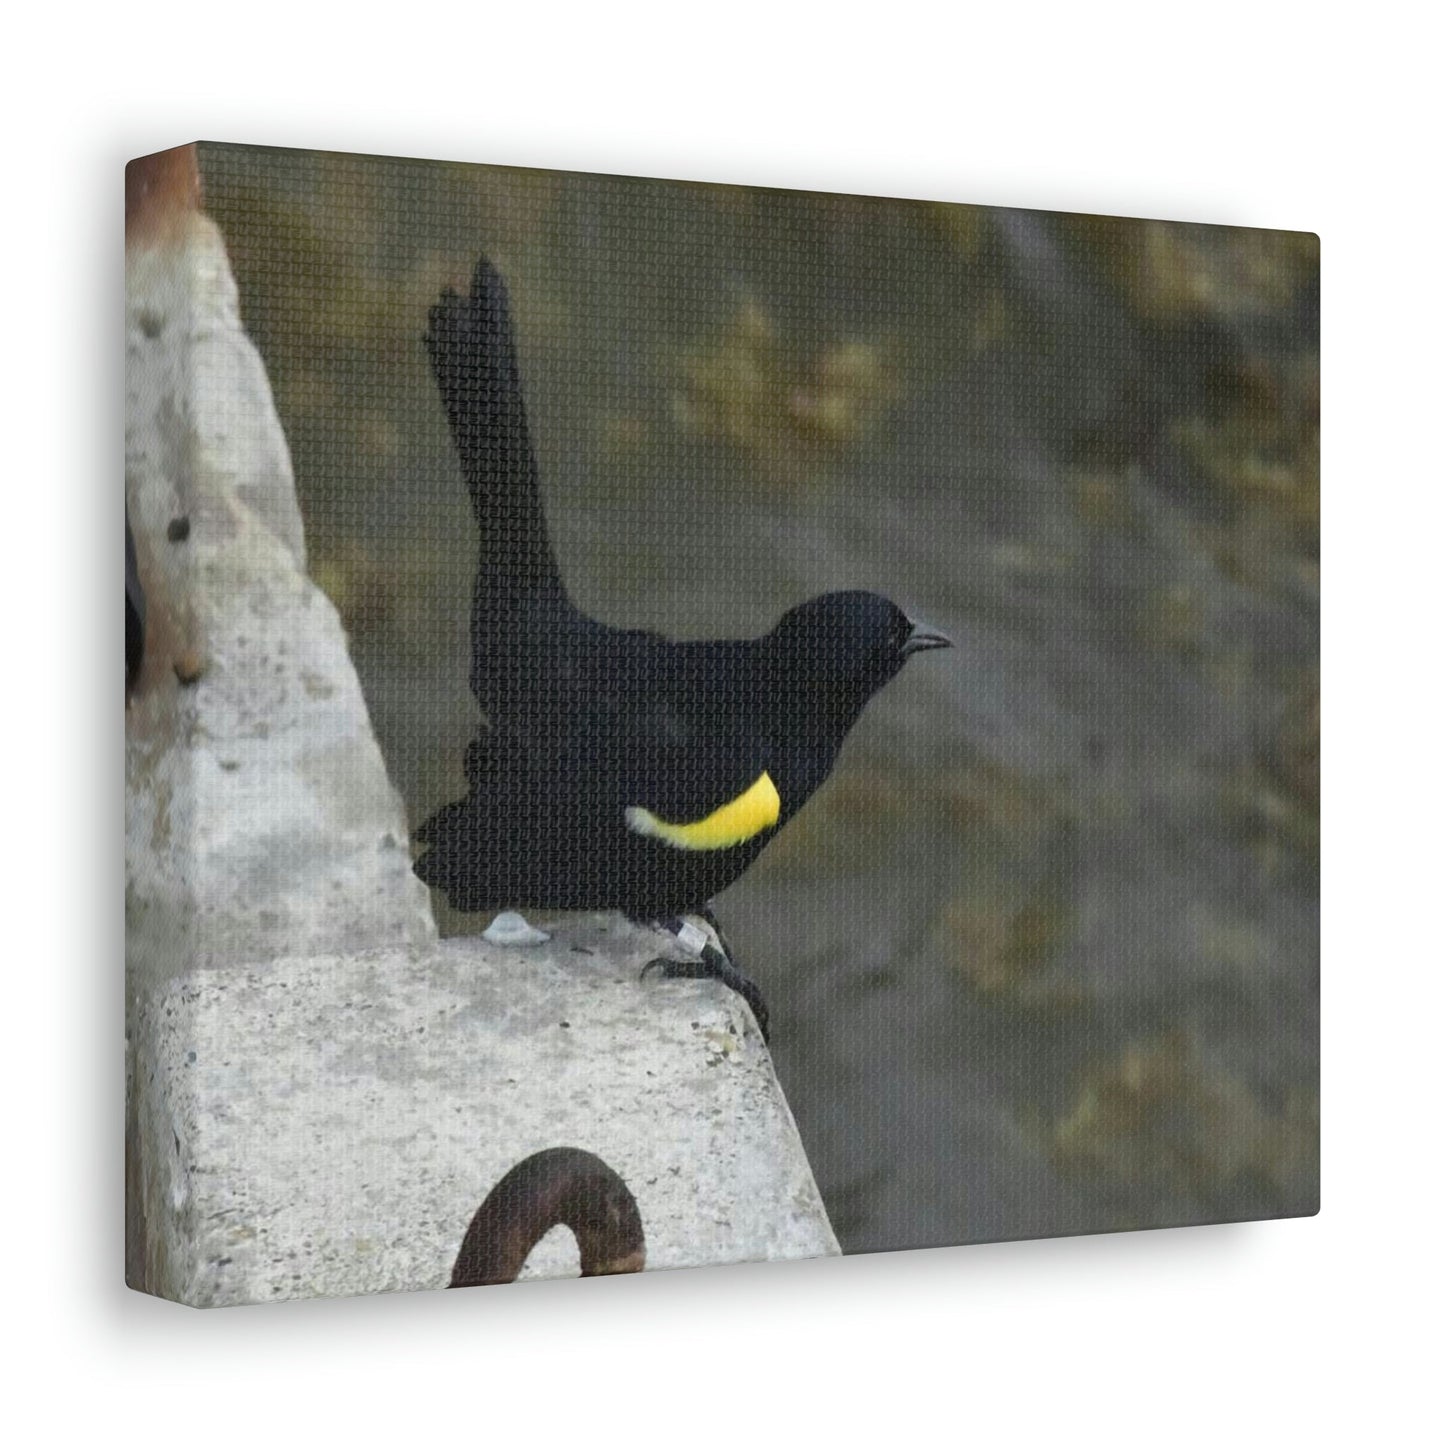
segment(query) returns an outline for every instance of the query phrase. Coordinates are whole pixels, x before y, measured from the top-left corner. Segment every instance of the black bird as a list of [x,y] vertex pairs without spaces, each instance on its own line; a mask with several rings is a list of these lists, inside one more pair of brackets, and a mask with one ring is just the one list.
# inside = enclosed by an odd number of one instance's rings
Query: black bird
[[[690,912],[711,918],[710,900],[737,879],[827,777],[846,735],[873,694],[916,652],[951,645],[882,596],[858,590],[824,594],[790,609],[767,635],[754,639],[675,643],[654,632],[613,628],[580,612],[567,593],[550,544],[527,425],[505,286],[485,257],[476,266],[469,298],[447,288],[432,309],[426,342],[482,538],[472,606],[471,687],[485,717],[464,759],[469,794],[437,811],[414,835],[425,846],[414,871],[462,912],[508,908],[621,910],[632,919],[671,925]],[[757,987],[710,944],[696,962],[656,961],[666,974],[720,978],[748,999],[766,1035],[767,1014]]]

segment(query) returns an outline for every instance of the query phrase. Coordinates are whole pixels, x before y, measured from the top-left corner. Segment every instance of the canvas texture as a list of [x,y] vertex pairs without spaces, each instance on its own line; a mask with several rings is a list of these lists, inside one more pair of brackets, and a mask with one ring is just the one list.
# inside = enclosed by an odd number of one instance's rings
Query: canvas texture
[[206,143],[132,163],[127,180],[127,1277],[135,1287],[203,1306],[1307,1215],[1318,1209],[1319,683],[1319,242],[1313,234]]

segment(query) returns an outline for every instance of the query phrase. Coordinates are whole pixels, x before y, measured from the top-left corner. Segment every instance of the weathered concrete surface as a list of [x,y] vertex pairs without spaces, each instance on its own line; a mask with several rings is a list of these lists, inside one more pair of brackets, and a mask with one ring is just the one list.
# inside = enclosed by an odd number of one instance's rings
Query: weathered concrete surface
[[155,1063],[135,1050],[134,1012],[147,992],[188,971],[288,953],[354,950],[433,939],[436,932],[425,890],[411,874],[404,810],[388,779],[336,611],[307,575],[304,540],[287,447],[260,357],[244,332],[224,245],[215,226],[197,211],[198,183],[193,149],[184,147],[128,166],[126,226],[126,503],[147,603],[146,653],[126,714],[127,1219],[125,1276],[137,1288],[155,1289],[166,1238],[151,1229],[140,1181],[148,1157],[166,1142],[139,1129],[134,1081]]
[[[715,984],[637,979],[657,940],[627,925],[584,916],[561,925],[548,946],[508,950],[473,939],[350,957],[300,959],[192,974],[153,994],[137,1015],[138,1053],[149,1065],[138,1082],[147,1216],[161,1238],[155,1290],[196,1306],[444,1286],[471,1214],[507,1168],[538,1149],[565,1144],[587,1148],[615,1167],[639,1199],[650,1269],[831,1254],[838,1248],[766,1050],[746,1006]],[[538,1246],[521,1277],[577,1274],[576,1244],[559,1228]]]
[[288,452],[261,360],[241,327],[235,288],[219,232],[207,219],[181,204],[138,229],[127,249],[127,500],[149,607],[146,661],[126,719],[127,951],[133,989],[197,967],[284,954],[338,952],[423,941],[436,935],[426,891],[410,872],[405,812],[387,776],[335,608],[309,578]]

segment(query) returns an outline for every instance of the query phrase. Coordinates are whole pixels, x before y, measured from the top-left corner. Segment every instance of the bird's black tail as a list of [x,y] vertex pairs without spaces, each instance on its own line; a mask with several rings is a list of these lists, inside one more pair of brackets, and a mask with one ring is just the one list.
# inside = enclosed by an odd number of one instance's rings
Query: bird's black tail
[[430,312],[426,343],[480,531],[480,552],[474,613],[474,633],[488,633],[495,620],[531,602],[565,603],[565,593],[550,542],[539,492],[537,467],[529,436],[505,283],[485,256],[476,265],[469,297],[462,297],[448,286]]

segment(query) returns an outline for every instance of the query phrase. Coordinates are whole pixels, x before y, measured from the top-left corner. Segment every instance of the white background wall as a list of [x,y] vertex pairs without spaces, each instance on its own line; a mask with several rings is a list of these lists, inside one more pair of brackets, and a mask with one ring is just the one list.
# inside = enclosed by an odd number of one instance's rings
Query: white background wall
[[[4,704],[6,813],[5,1102],[5,1414],[23,1439],[460,1440],[815,1438],[1141,1439],[1404,1438],[1439,1362],[1435,1296],[1441,928],[1437,569],[1441,556],[1437,53],[1418,28],[1424,7],[1385,3],[1345,11],[1256,3],[996,7],[751,3],[699,7],[350,4],[310,10],[258,0],[234,9],[167,4],[13,10],[6,22],[6,229],[5,346]],[[1323,235],[1326,507],[1325,1207],[1314,1220],[555,1285],[194,1315],[121,1288],[121,812],[119,692],[120,190],[125,158],[198,137],[1313,229]]]

